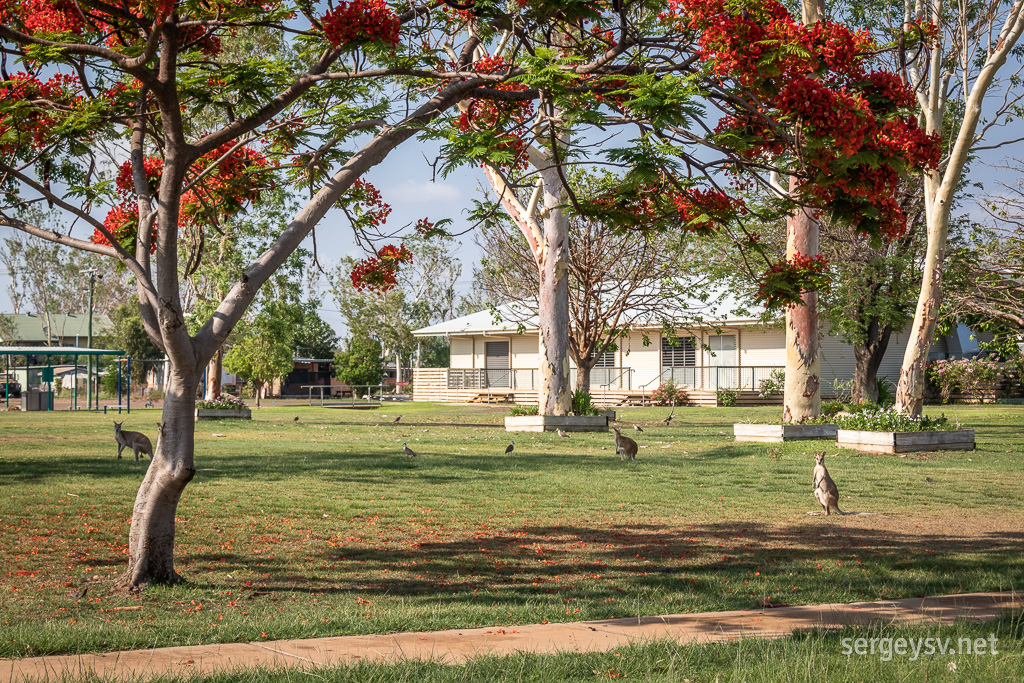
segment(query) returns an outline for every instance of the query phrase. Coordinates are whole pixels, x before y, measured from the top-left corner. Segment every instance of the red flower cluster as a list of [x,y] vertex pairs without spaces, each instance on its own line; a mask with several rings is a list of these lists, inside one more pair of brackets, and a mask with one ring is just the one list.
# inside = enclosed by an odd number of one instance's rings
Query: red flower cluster
[[328,11],[321,20],[325,37],[335,47],[363,41],[380,42],[393,47],[399,42],[400,23],[398,19],[386,4],[385,0],[352,0],[348,2],[341,1],[337,7]]
[[341,203],[355,202],[359,208],[361,221],[369,227],[379,227],[385,223],[392,210],[389,204],[385,203],[379,190],[369,182],[362,179],[357,179],[345,196]]
[[[807,201],[821,204],[839,218],[855,224],[864,232],[891,238],[903,234],[906,220],[894,199],[901,174],[914,166],[934,167],[939,156],[938,139],[922,134],[914,117],[903,111],[916,101],[913,92],[893,73],[866,70],[873,43],[867,32],[855,32],[838,23],[822,22],[809,26],[800,25],[777,0],[756,0],[742,9],[726,0],[672,0],[662,20],[694,32],[703,58],[710,60],[716,73],[737,83],[736,96],[751,98],[755,110],[722,119],[716,131],[748,157],[789,157],[806,180],[802,190]],[[769,122],[787,124],[795,134],[795,147],[771,128]]]
[[380,293],[384,293],[391,290],[397,283],[397,273],[402,264],[412,262],[412,254],[403,244],[398,246],[392,245],[387,245],[378,250],[377,255],[360,261],[352,270],[350,277],[354,287],[361,291],[366,289]]
[[41,149],[52,143],[51,135],[54,119],[39,107],[35,101],[47,100],[73,108],[82,101],[81,88],[77,76],[57,73],[44,83],[36,77],[22,72],[11,74],[7,85],[0,86],[0,151],[9,152],[26,143],[36,149]]
[[801,297],[802,292],[823,290],[828,284],[828,261],[821,255],[810,256],[797,253],[792,258],[784,259],[773,264],[762,274],[760,286],[754,298],[761,301],[770,311],[803,304]]
[[[231,150],[233,144],[227,143],[198,159],[192,169],[192,175],[185,178],[187,183],[227,153],[225,158],[193,187],[182,195],[179,216],[179,226],[217,220],[236,214],[248,203],[256,201],[267,182],[264,172],[268,165],[266,158],[258,152],[245,148]],[[115,187],[122,201],[108,212],[104,225],[127,250],[133,251],[139,218],[132,163],[126,161],[120,168],[115,180]],[[164,164],[162,158],[148,157],[143,163],[149,193],[154,199],[158,199]],[[109,244],[108,239],[97,229],[91,239],[97,244]],[[151,252],[155,250],[155,227]]]
[[[476,130],[488,130],[498,133],[497,149],[512,151],[516,160],[511,166],[522,168],[526,167],[525,146],[526,129],[535,114],[533,101],[508,101],[471,98],[459,116],[456,123],[459,130],[464,133]],[[509,67],[501,57],[486,57],[473,63],[473,70],[482,74],[497,74],[508,71]],[[527,86],[521,83],[503,82],[492,85],[493,90],[515,92],[526,90]]]
[[679,213],[680,218],[684,221],[683,231],[709,231],[729,222],[739,213],[745,213],[743,201],[731,197],[719,191],[711,189],[705,190],[691,188],[672,197],[672,201]]
[[7,24],[20,24],[20,28],[32,35],[47,34],[80,33],[83,27],[82,15],[75,3],[67,0],[23,0],[19,2],[14,0],[4,0],[0,5],[0,22]]

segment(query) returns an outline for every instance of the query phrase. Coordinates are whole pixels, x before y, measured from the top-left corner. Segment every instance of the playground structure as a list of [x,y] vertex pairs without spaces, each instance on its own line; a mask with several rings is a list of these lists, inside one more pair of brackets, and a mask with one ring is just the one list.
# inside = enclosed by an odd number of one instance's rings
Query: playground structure
[[[0,346],[0,355],[4,360],[4,377],[2,383],[5,409],[10,409],[13,389],[17,383],[21,385],[20,407],[24,410],[54,411],[54,381],[55,369],[69,365],[74,369],[71,410],[79,410],[78,399],[78,361],[81,356],[89,359],[104,356],[117,356],[116,366],[118,374],[116,406],[104,406],[104,410],[109,407],[124,408],[130,413],[131,406],[130,395],[131,382],[130,373],[130,359],[123,350],[97,349],[82,347],[43,346]],[[96,383],[90,380],[87,384],[90,388],[86,395],[87,410],[100,410],[99,387],[91,388]],[[53,363],[54,358],[72,358],[71,363]],[[17,364],[17,359],[25,356],[25,363],[22,367]],[[45,365],[38,362],[39,357],[46,357]],[[12,358],[16,361],[12,367]]]

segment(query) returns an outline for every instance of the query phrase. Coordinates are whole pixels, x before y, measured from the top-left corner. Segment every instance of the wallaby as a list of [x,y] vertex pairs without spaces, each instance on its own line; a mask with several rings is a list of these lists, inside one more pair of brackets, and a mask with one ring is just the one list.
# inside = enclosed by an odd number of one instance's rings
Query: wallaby
[[620,454],[620,461],[628,457],[631,461],[635,461],[638,449],[637,442],[628,437],[622,436],[619,428],[613,428],[615,436],[616,453]]
[[118,445],[118,460],[122,457],[121,453],[127,447],[133,451],[135,457],[135,461],[138,462],[140,452],[147,454],[152,460],[153,456],[153,449],[150,439],[142,433],[133,431],[125,431],[121,429],[122,423],[114,422],[115,432],[115,438]]
[[840,514],[845,514],[840,509],[838,505],[839,496],[837,486],[831,478],[824,463],[825,456],[825,452],[815,453],[816,465],[813,472],[813,491],[816,499],[822,506],[826,515],[830,515],[830,508],[835,508],[836,512]]

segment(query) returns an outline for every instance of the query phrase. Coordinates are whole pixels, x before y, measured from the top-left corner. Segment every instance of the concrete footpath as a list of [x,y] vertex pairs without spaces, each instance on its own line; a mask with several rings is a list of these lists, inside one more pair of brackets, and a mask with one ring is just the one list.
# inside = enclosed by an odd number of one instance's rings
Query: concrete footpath
[[39,680],[76,680],[91,674],[107,680],[143,680],[156,675],[183,676],[252,668],[306,668],[343,665],[361,661],[392,661],[409,658],[458,663],[474,657],[525,652],[548,654],[560,652],[606,651],[632,644],[656,640],[673,640],[683,644],[715,643],[750,637],[779,638],[804,629],[834,629],[849,625],[949,624],[958,619],[981,622],[1024,609],[1024,593],[980,593],[872,602],[797,606],[725,612],[669,615],[572,623],[556,623],[365,636],[347,636],[296,640],[173,647],[97,654],[42,657],[0,661],[0,682],[16,683]]

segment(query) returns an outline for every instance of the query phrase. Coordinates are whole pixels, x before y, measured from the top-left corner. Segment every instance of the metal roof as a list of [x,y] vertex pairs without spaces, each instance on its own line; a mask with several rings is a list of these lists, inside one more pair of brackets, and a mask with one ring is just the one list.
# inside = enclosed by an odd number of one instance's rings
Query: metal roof
[[[72,314],[55,313],[49,314],[49,323],[46,314],[22,314],[0,313],[0,315],[9,319],[15,324],[14,340],[31,343],[41,343],[78,338],[86,338],[88,334],[88,313]],[[109,316],[94,312],[93,319],[93,337],[112,334],[114,328]]]
[[[755,325],[764,323],[762,315],[764,309],[760,307],[747,307],[729,292],[714,292],[703,299],[673,300],[667,297],[664,308],[656,314],[646,313],[630,316],[628,311],[624,318],[631,319],[630,327],[645,329],[659,329],[663,327],[663,317],[667,317],[680,327],[711,327],[723,325]],[[481,311],[413,331],[412,335],[420,337],[515,332],[520,330],[532,332],[538,330],[538,320],[535,307],[528,307],[521,304],[503,304],[495,310]]]
[[0,356],[21,355],[110,355],[126,356],[124,350],[100,349],[81,347],[49,346],[0,346]]

